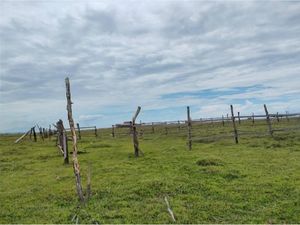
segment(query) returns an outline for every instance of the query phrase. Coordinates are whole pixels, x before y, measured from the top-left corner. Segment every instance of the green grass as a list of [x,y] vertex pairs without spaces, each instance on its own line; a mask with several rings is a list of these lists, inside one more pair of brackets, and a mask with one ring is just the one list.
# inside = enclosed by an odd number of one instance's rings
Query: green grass
[[[182,127],[179,133],[176,126],[169,127],[169,134],[165,136],[163,127],[157,126],[155,134],[151,134],[151,127],[144,128],[145,134],[140,140],[140,147],[144,153],[143,157],[135,158],[130,136],[110,138],[110,129],[99,131],[99,138],[93,137],[93,133],[83,132],[79,145],[80,154],[78,156],[81,168],[82,182],[85,189],[88,166],[91,168],[92,196],[89,202],[80,206],[77,199],[72,164],[63,166],[63,160],[55,146],[55,140],[47,140],[34,143],[27,139],[17,144],[12,144],[18,136],[2,135],[0,145],[0,223],[76,223],[72,218],[77,214],[79,223],[173,223],[163,198],[167,196],[178,223],[300,223],[300,132],[278,133],[274,138],[242,136],[238,145],[234,143],[233,138],[223,140],[194,143],[192,151],[187,151],[186,140],[186,128]],[[223,128],[221,124],[193,125],[193,136],[207,136],[212,133],[222,133],[231,132],[232,128],[228,122]],[[250,122],[243,121],[239,128],[245,130],[257,129],[266,130],[265,121],[258,122],[253,128]],[[277,123],[273,122],[275,126],[286,126],[285,122]],[[295,120],[293,124],[299,124],[299,120]]]

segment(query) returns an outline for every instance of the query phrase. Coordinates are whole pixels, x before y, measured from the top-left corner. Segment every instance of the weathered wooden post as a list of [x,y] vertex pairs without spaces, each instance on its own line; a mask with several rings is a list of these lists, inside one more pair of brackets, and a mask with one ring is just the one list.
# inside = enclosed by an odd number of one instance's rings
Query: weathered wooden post
[[73,148],[73,153],[72,157],[73,163],[73,167],[76,183],[76,187],[78,196],[80,201],[83,202],[84,202],[84,197],[81,183],[80,168],[77,156],[77,139],[76,134],[73,117],[72,114],[72,105],[70,87],[69,78],[66,78],[65,80],[66,88],[67,108],[68,114],[68,118],[71,132],[72,136]]
[[132,123],[131,124],[133,133],[133,137],[134,151],[135,157],[138,157],[139,155],[139,151],[140,151],[139,147],[138,136],[135,122],[137,117],[140,112],[141,108],[139,105],[135,114],[132,119]]
[[81,139],[81,132],[79,123],[77,123],[78,137],[80,141]]
[[264,109],[266,114],[266,118],[269,131],[269,133],[273,138],[273,132],[270,119],[269,114],[265,103],[264,105]]
[[44,141],[44,138],[41,126],[39,129],[39,133],[42,140]]
[[190,151],[192,148],[192,141],[191,126],[191,121],[190,112],[190,108],[191,107],[187,106],[187,115],[188,131],[188,147]]
[[94,129],[95,137],[97,137],[98,136],[97,131],[96,125],[95,127],[94,125]]
[[234,132],[235,143],[238,144],[238,133],[236,127],[234,114],[233,107],[234,106],[230,105],[231,109],[232,120]]
[[238,123],[241,124],[240,116],[240,112],[238,112]]
[[224,121],[224,116],[222,114],[222,122],[223,128],[225,124]]
[[32,140],[32,132],[33,132],[31,127],[30,132],[30,136],[29,134],[30,140]]
[[35,130],[35,125],[32,129],[34,138],[34,142],[37,142],[37,138]]
[[112,136],[114,139],[115,135],[115,127],[116,126],[112,125]]
[[180,122],[179,119],[177,123],[178,125],[178,132],[179,132],[181,128],[180,126]]
[[64,163],[67,164],[69,163],[68,150],[68,140],[67,136],[63,123],[64,122],[60,119],[56,124],[57,130],[57,137],[58,143],[57,145],[60,151],[64,157]]
[[279,121],[279,115],[278,111],[276,115],[277,121],[278,123]]

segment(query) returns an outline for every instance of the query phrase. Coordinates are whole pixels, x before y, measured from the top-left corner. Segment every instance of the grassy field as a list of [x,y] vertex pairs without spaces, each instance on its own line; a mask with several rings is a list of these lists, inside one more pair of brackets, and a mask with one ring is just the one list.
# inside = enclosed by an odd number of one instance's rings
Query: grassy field
[[[96,138],[91,134],[83,133],[79,145],[79,158],[84,186],[85,188],[88,167],[91,167],[92,195],[91,200],[84,205],[78,205],[72,164],[63,165],[63,160],[55,146],[55,138],[35,143],[27,139],[17,144],[12,143],[19,136],[13,135],[2,135],[0,145],[0,223],[75,223],[78,217],[78,223],[172,223],[164,199],[166,195],[178,223],[300,223],[300,132],[275,133],[275,138],[242,136],[239,144],[234,144],[233,138],[223,140],[194,142],[192,151],[187,151],[186,140],[186,128],[182,127],[179,131],[175,126],[168,129],[168,135],[164,135],[164,127],[156,127],[155,133],[151,134],[150,128],[146,128],[139,144],[145,156],[138,158],[134,158],[132,144],[130,136],[119,136],[112,138],[109,134],[111,130],[99,130],[100,136]],[[207,124],[193,126],[194,136],[205,136],[212,133],[225,133],[232,130],[231,125]],[[238,128],[248,131],[252,129],[267,130],[264,120],[252,126],[250,122],[243,122]],[[290,125],[299,124],[299,120],[289,121]],[[273,126],[285,126],[283,121]]]

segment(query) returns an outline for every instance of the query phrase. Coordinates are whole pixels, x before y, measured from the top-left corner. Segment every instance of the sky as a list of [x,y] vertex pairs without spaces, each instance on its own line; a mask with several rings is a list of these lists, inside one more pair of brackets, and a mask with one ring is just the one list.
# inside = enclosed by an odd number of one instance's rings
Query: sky
[[68,127],[67,118],[65,88],[65,76],[70,78],[73,105],[74,120],[84,126],[108,127],[116,123],[130,120],[139,105],[143,108],[137,120],[147,122],[186,119],[186,106],[190,106],[192,119],[223,116],[230,112],[230,104],[233,104],[235,112],[240,111],[241,115],[264,114],[263,104],[267,104],[270,113],[300,112],[300,1],[199,1],[155,0],[133,1],[129,0],[91,1],[61,1],[55,0],[27,1],[15,0],[9,1],[1,0],[0,8],[0,132],[17,132],[26,131],[35,124],[46,127],[61,118]]

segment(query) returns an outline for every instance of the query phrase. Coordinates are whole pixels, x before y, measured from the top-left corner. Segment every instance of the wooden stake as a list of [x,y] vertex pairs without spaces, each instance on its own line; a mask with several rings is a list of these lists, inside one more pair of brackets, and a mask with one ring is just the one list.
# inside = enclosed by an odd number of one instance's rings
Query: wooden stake
[[132,124],[133,137],[134,151],[135,157],[138,157],[139,155],[139,151],[140,151],[139,147],[138,136],[137,132],[136,127],[135,121],[137,117],[140,112],[141,108],[142,107],[138,106],[137,110],[134,116],[133,115],[131,126]]
[[264,109],[266,114],[266,118],[269,131],[269,133],[273,138],[273,132],[270,119],[269,114],[265,103],[264,105]]
[[115,127],[116,126],[112,125],[112,136],[114,139],[115,135]]
[[98,136],[97,131],[96,125],[94,128],[95,136],[96,138]]
[[234,106],[230,105],[231,109],[232,120],[234,132],[235,143],[238,144],[238,133],[236,127],[234,114],[233,107]]
[[81,132],[79,123],[77,123],[78,137],[80,141],[81,139]]
[[64,155],[64,164],[69,164],[68,144],[68,140],[66,132],[66,131],[64,128],[62,136],[63,140],[63,146],[62,144]]
[[188,149],[191,150],[192,148],[192,141],[191,126],[191,121],[190,112],[190,108],[191,107],[187,106],[187,115],[188,131]]
[[37,138],[35,130],[35,127],[32,128],[34,138],[34,142],[37,142]]
[[77,156],[77,139],[75,129],[74,122],[72,114],[72,105],[70,87],[69,78],[66,78],[65,80],[66,88],[67,108],[68,114],[68,118],[71,132],[72,136],[73,148],[73,153],[72,157],[73,163],[73,168],[75,177],[77,193],[80,201],[83,202],[84,202],[84,197],[81,183],[80,168]]
[[44,138],[41,126],[39,129],[39,133],[42,140],[44,141]]

